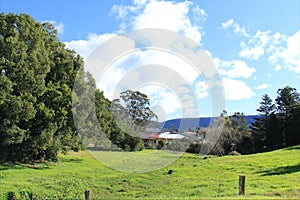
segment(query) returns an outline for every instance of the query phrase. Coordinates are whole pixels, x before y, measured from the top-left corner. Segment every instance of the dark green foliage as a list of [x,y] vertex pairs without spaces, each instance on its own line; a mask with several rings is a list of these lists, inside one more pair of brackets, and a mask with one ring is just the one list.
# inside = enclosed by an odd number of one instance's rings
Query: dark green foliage
[[159,140],[158,143],[157,149],[161,149],[165,147],[166,147],[166,141],[164,140]]
[[104,94],[98,90],[96,90],[95,97],[95,107],[98,119],[100,124],[101,130],[106,136],[107,137],[109,138],[112,131],[113,121],[113,116],[110,110],[109,111],[110,104],[111,104],[109,100],[105,98]]
[[289,118],[290,116],[291,118],[292,111],[295,104],[299,104],[300,100],[299,98],[299,94],[295,88],[292,88],[288,86],[285,87],[281,89],[278,89],[277,93],[278,95],[276,99],[275,99],[279,113],[284,113],[285,117]]
[[272,99],[266,94],[264,94],[260,103],[260,107],[256,110],[259,112],[259,117],[255,119],[257,120],[251,125],[251,131],[253,139],[253,143],[258,147],[264,147],[268,145],[266,144],[272,142],[268,140],[271,138],[266,136],[271,133],[270,132],[268,128],[270,124],[270,115],[272,115],[274,111],[275,107],[276,106],[272,103]]
[[186,152],[191,153],[199,153],[201,148],[201,142],[192,142],[187,149]]
[[122,141],[121,145],[124,150],[129,151],[140,151],[144,149],[144,145],[143,142],[140,137],[135,137],[129,134],[125,134],[125,139]]
[[95,82],[89,73],[84,73],[83,71],[79,71],[76,83],[75,82],[73,97],[73,111],[76,128],[79,133],[84,146],[93,147],[97,149],[112,149],[121,148],[127,151],[138,151],[144,148],[143,142],[137,133],[139,130],[143,129],[145,125],[149,124],[149,118],[144,117],[153,112],[148,108],[149,101],[145,95],[139,92],[133,92],[133,96],[124,97],[125,93],[122,93],[122,98],[129,104],[133,103],[134,107],[127,106],[125,109],[121,104],[119,98],[111,102],[105,98],[104,94],[96,88]]
[[74,85],[74,91],[72,100],[73,106],[74,125],[76,126],[76,130],[80,136],[84,146],[92,145],[98,145],[101,143],[102,139],[101,131],[99,122],[97,118],[96,102],[95,99],[97,88],[96,90],[96,85],[94,80],[90,74],[80,70],[77,76],[76,81]]
[[152,112],[152,111],[149,106],[150,106],[150,101],[146,95],[138,91],[134,91],[129,90],[122,92],[120,96],[122,100],[125,104],[125,108],[130,118],[136,126],[138,130],[142,130],[147,126],[150,124],[151,120],[153,120],[158,117]]
[[295,145],[300,144],[300,107],[300,103],[297,103],[292,107],[291,112],[291,116],[287,124],[286,137],[287,146],[291,146]]
[[7,200],[11,200],[26,199],[33,199],[33,196],[32,192],[25,190],[20,190],[22,191],[17,192],[19,193],[11,191],[7,192]]
[[36,114],[35,104],[37,103],[37,98],[41,96],[45,91],[45,77],[50,68],[50,62],[47,56],[47,49],[44,41],[47,41],[47,33],[40,24],[35,23],[29,16],[24,15],[18,16],[1,14],[0,21],[0,69],[1,73],[0,77],[1,93],[0,107],[1,113],[0,119],[1,155],[1,160],[7,160],[12,146],[14,146],[13,149],[22,147],[21,143],[29,137],[29,128],[26,124],[30,123],[30,120],[34,118]]
[[78,148],[79,142],[79,138],[74,130],[73,119],[71,110],[72,106],[71,95],[75,77],[79,69],[83,64],[82,59],[75,54],[75,52],[65,49],[64,44],[58,41],[56,37],[56,31],[52,25],[47,23],[43,24],[37,23],[28,15],[0,14],[0,84],[1,88],[0,95],[0,109],[1,113],[0,118],[0,161],[21,161],[25,162],[34,159],[50,159],[55,160],[58,152],[63,146],[68,149],[74,148]]
[[[113,100],[108,107],[111,113],[107,113],[103,116],[109,117],[104,122],[107,126],[106,134],[110,141],[115,145],[127,151],[136,151],[143,150],[144,146],[142,141],[138,134],[139,132],[144,130],[156,116],[150,109],[150,103],[148,97],[144,94],[138,91],[127,90],[127,91],[120,93],[121,101],[118,99]],[[97,114],[99,119],[101,119],[101,114],[100,110],[106,109],[100,106],[107,105],[102,103],[97,104],[97,101],[95,105],[99,107]],[[101,124],[101,128],[104,127],[103,131],[106,126]],[[124,102],[125,108],[120,104]]]
[[289,127],[287,126],[291,125],[291,121],[295,120],[295,116],[293,116],[293,111],[295,106],[300,103],[299,94],[296,90],[295,88],[292,88],[288,86],[285,87],[281,89],[278,89],[277,93],[278,95],[276,99],[275,100],[277,105],[278,115],[280,115],[281,121],[282,127],[281,125],[282,131],[283,146],[286,146],[289,141],[288,142],[286,136],[289,135],[288,131]]
[[276,149],[281,147],[283,143],[282,129],[280,116],[275,114],[276,113],[272,113],[269,117],[269,123],[266,127],[267,131],[266,130],[266,135],[265,137],[267,138],[266,147],[263,147],[267,150]]
[[[264,95],[261,102],[258,110],[261,116],[253,123],[251,127],[253,146],[253,151],[255,152],[276,149],[283,147],[295,145],[300,144],[300,106],[299,93],[293,88],[287,86],[278,90],[276,100],[275,98],[276,105],[273,105],[271,100],[268,95]],[[274,110],[276,106],[277,110]]]

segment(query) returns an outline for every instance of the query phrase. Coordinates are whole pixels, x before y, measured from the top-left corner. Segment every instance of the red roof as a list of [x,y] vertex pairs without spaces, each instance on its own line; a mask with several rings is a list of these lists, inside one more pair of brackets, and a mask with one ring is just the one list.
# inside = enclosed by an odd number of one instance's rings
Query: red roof
[[150,139],[159,139],[159,135],[155,134],[154,134],[150,136]]

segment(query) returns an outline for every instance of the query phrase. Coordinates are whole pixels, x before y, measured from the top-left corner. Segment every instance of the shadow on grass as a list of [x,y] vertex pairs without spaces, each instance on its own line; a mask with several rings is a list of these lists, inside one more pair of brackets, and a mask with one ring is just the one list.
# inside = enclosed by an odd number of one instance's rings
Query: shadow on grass
[[27,168],[32,169],[41,170],[50,169],[50,166],[48,164],[42,163],[38,163],[38,164],[33,162],[31,163],[24,164],[20,163],[16,163],[8,162],[9,163],[4,163],[0,164],[0,171],[2,171],[12,169],[29,169]]
[[68,162],[79,163],[83,162],[83,159],[79,158],[59,158],[59,162]]
[[6,163],[1,163],[0,166],[0,171],[4,170],[13,169],[22,169],[26,168],[21,164],[8,162]]
[[[41,170],[50,169],[52,164],[54,164],[57,162],[48,162],[42,163],[44,162],[39,162],[35,161],[37,162],[23,163],[14,163],[12,162],[0,163],[0,171],[2,171],[12,169],[30,169]],[[77,158],[61,158],[60,157],[59,162],[71,163],[80,163],[84,160],[83,159]]]
[[258,173],[262,173],[262,176],[266,176],[279,175],[288,174],[298,172],[300,171],[300,163],[292,166],[279,167],[271,169],[258,172]]

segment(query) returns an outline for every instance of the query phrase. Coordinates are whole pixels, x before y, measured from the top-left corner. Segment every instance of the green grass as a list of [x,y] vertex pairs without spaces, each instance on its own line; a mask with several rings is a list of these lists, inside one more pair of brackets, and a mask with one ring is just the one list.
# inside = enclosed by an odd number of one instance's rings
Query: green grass
[[162,151],[160,150],[146,150],[139,152],[114,152],[102,151],[90,152],[94,157],[106,165],[114,169],[125,172],[141,173],[150,172],[167,166],[177,160],[181,157],[183,153]]
[[[43,199],[83,199],[85,190],[89,189],[93,199],[130,199],[134,198],[165,199],[183,198],[193,199],[224,198],[251,199],[300,198],[300,146],[264,153],[240,156],[209,157],[203,160],[199,155],[189,154],[184,154],[178,159],[178,155],[165,153],[160,151],[148,151],[126,154],[118,152],[109,153],[105,152],[96,153],[92,155],[86,151],[77,153],[71,152],[67,155],[60,155],[57,163],[26,165],[0,165],[0,199],[6,199],[9,192],[14,192],[17,197],[24,199],[32,194],[32,198]],[[242,197],[238,196],[238,174],[246,174],[246,195]],[[143,173],[150,164],[161,169]],[[176,160],[171,165],[165,166],[171,159]],[[163,160],[164,164],[158,165],[158,160]],[[173,174],[168,174],[169,169],[174,170]],[[136,165],[134,159],[138,160]],[[103,161],[98,161],[95,157]]]

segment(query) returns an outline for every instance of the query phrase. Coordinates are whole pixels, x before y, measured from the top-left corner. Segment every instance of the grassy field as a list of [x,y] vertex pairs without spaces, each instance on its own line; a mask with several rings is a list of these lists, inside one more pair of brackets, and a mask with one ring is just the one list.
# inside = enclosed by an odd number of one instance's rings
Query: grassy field
[[[211,198],[263,199],[286,198],[300,199],[300,146],[294,147],[266,153],[240,156],[209,157],[205,159],[193,154],[184,154],[167,167],[165,162],[158,170],[142,173],[134,173],[142,170],[147,171],[146,165],[150,163],[159,163],[158,160],[164,160],[168,154],[152,151],[148,151],[133,153],[129,158],[118,152],[110,153],[96,153],[92,155],[86,151],[77,153],[71,152],[67,155],[60,155],[57,163],[23,165],[0,165],[0,198],[4,199],[13,194],[22,199],[28,199],[32,198],[43,199],[83,199],[85,190],[89,189],[93,199],[130,199],[134,198],[163,199],[186,198],[190,199]],[[243,198],[238,196],[238,174],[246,174],[246,194]],[[115,170],[132,162],[132,168],[126,168],[124,172]],[[113,162],[104,164],[95,158],[108,161],[112,157],[117,158]],[[140,160],[141,164],[134,165],[134,158]],[[172,174],[167,173],[170,169],[174,170]],[[143,162],[145,166],[138,168]]]

